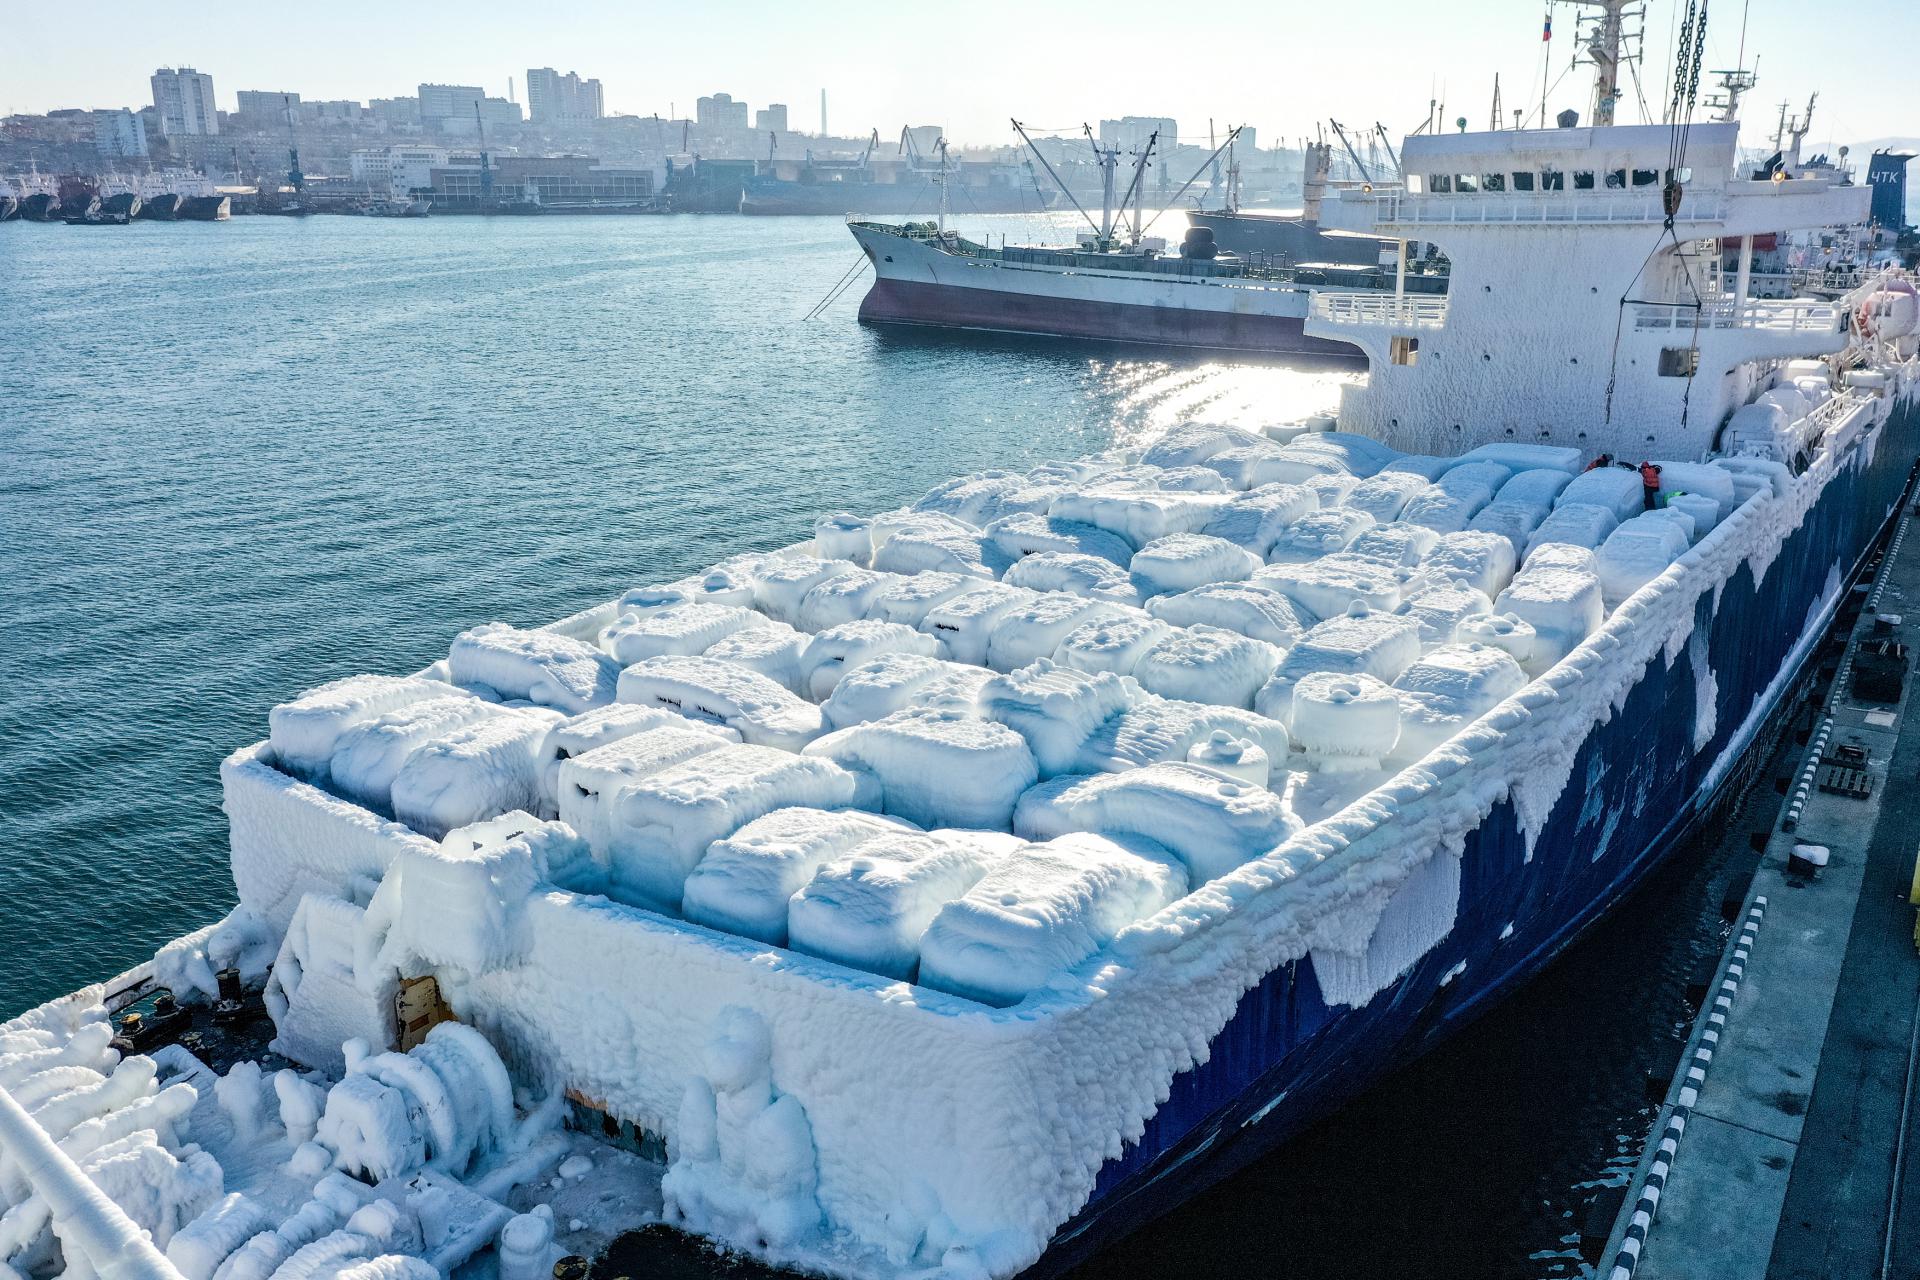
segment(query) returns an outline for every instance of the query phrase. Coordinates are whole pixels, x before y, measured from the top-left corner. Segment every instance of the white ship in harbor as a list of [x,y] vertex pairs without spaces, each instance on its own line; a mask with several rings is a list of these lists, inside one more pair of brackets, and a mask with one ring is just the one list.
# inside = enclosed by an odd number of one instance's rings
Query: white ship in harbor
[[1910,272],[1877,261],[1840,297],[1759,299],[1749,291],[1754,238],[1862,222],[1870,194],[1841,171],[1754,179],[1736,168],[1736,125],[1611,125],[1407,138],[1405,186],[1340,191],[1320,225],[1397,243],[1432,240],[1452,261],[1451,291],[1314,294],[1302,335],[1364,353],[1369,369],[1329,421],[1182,425],[1138,454],[963,476],[898,511],[824,514],[778,551],[743,554],[686,577],[636,562],[630,591],[536,630],[494,623],[461,633],[428,669],[337,680],[265,712],[266,735],[221,766],[237,906],[136,969],[0,1025],[0,1276],[173,1280],[571,1278],[625,1229],[661,1222],[770,1262],[852,1280],[1053,1275],[1193,1196],[1460,1028],[1540,969],[1739,794],[1805,664],[1903,501],[1920,447],[1920,293]]

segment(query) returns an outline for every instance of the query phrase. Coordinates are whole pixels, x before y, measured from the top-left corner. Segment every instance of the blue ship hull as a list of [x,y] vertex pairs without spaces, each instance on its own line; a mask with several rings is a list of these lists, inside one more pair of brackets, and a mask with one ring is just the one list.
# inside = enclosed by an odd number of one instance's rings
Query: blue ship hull
[[1310,955],[1281,967],[1244,995],[1202,1064],[1178,1076],[1138,1142],[1103,1167],[1088,1205],[1059,1232],[1032,1275],[1057,1275],[1256,1159],[1461,1028],[1528,980],[1602,917],[1739,790],[1762,759],[1770,724],[1845,593],[1826,599],[1835,569],[1849,581],[1897,511],[1920,440],[1920,410],[1895,410],[1870,461],[1843,465],[1758,584],[1744,563],[1719,594],[1705,593],[1696,606],[1696,625],[1717,685],[1714,736],[1696,750],[1695,645],[1669,664],[1656,654],[1621,712],[1591,732],[1529,859],[1512,803],[1501,803],[1466,841],[1457,918],[1449,935],[1400,978],[1360,1008],[1329,1008],[1323,1001]]

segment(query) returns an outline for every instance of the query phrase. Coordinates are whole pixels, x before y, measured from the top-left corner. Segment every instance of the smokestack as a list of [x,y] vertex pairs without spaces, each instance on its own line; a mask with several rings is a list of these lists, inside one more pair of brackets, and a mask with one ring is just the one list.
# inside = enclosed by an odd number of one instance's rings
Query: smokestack
[[820,94],[820,133],[823,137],[827,135],[827,98],[826,91],[823,87]]

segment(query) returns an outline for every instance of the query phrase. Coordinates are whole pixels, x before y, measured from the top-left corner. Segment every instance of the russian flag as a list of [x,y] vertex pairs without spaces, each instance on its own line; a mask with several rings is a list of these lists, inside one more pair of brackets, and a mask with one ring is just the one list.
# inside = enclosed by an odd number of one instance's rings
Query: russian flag
[[1550,10],[1545,17],[1543,28],[1543,42],[1550,42],[1552,35],[1551,14]]

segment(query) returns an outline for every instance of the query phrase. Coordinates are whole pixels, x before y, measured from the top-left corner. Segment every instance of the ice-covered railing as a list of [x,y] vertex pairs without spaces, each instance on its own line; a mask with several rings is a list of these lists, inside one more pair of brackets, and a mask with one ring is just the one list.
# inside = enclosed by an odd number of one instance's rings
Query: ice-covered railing
[[1448,302],[1446,298],[1414,297],[1317,292],[1313,297],[1311,306],[1313,318],[1339,324],[1389,325],[1399,328],[1444,328],[1448,312]]
[[[1527,195],[1507,193],[1389,194],[1370,197],[1349,191],[1341,193],[1341,203],[1372,199],[1376,225],[1622,223],[1660,223],[1666,216],[1659,192],[1546,192]],[[1719,192],[1687,193],[1681,209],[1681,221],[1718,221],[1725,217],[1726,197]]]
[[1645,302],[1631,304],[1635,329],[1648,330],[1736,329],[1805,333],[1837,333],[1844,308],[1834,303],[1799,300],[1785,301],[1748,300],[1742,303],[1727,296],[1698,304]]

